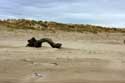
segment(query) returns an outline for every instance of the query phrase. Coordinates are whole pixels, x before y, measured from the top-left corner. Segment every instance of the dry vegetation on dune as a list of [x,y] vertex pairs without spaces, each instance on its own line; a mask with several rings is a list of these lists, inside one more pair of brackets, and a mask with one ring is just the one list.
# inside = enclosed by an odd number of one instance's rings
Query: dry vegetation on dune
[[23,19],[9,19],[5,20],[0,20],[0,25],[5,26],[12,28],[21,29],[28,29],[43,30],[50,30],[54,31],[57,30],[61,30],[71,32],[71,31],[80,32],[90,32],[94,33],[103,32],[125,32],[125,29],[116,28],[112,28],[99,26],[90,25],[86,24],[87,25],[81,24],[66,24],[54,22],[44,21],[29,20]]

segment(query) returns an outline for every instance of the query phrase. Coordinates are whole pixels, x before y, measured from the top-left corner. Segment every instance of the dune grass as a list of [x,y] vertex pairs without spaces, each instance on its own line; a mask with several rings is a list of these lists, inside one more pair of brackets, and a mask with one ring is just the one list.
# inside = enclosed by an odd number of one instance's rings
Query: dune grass
[[0,25],[15,29],[26,29],[41,30],[50,30],[54,31],[59,30],[71,32],[89,32],[97,34],[97,33],[104,32],[120,32],[124,33],[125,31],[125,29],[119,28],[113,28],[113,27],[111,28],[107,27],[97,26],[85,24],[66,24],[54,22],[44,21],[29,20],[23,19],[9,19],[5,20],[0,20]]

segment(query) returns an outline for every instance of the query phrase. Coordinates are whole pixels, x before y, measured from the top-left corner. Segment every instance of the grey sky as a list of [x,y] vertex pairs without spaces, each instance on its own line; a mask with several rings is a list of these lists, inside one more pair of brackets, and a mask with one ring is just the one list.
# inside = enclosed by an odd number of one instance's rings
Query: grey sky
[[125,6],[124,4],[125,0],[0,0],[0,17],[1,19],[12,18],[26,18],[40,20],[44,20],[61,22],[66,23],[75,23],[90,24],[94,24],[108,26],[121,27],[125,27]]

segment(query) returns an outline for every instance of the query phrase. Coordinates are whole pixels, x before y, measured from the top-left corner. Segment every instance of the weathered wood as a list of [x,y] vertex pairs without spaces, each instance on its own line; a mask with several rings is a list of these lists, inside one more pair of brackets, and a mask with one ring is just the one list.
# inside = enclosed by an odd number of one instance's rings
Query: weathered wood
[[57,43],[53,42],[50,38],[43,38],[39,40],[36,40],[33,36],[32,38],[28,40],[28,42],[27,46],[30,47],[42,47],[42,43],[47,42],[51,47],[56,48],[61,48],[62,44],[61,43]]

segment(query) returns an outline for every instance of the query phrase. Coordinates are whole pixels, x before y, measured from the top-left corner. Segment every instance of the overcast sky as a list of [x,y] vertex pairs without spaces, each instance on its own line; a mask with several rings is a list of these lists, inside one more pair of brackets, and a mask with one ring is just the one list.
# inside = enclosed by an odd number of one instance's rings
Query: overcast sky
[[121,27],[125,27],[125,0],[0,0],[0,17],[1,19],[12,18],[24,18],[40,20],[44,20],[60,22],[67,23],[73,23],[90,24],[95,24],[107,26]]

